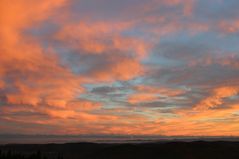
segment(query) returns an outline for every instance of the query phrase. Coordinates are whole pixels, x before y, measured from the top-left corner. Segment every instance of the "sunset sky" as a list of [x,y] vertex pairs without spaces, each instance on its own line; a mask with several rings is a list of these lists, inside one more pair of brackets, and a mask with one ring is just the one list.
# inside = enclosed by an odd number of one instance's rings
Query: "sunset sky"
[[169,135],[218,136],[239,135],[239,0],[234,0],[0,0],[0,134],[58,134],[62,135],[75,134],[80,134]]

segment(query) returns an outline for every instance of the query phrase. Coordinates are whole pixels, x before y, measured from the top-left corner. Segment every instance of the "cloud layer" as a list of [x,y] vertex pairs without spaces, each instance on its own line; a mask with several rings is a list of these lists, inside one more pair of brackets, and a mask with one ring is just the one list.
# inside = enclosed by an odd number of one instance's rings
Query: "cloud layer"
[[142,134],[165,135],[239,135],[238,115],[239,111],[239,35],[239,21],[238,0],[214,0],[210,1],[202,0],[125,0],[121,1],[113,0],[41,0],[16,0],[12,1],[2,0],[0,4],[0,123],[1,133],[44,134]]

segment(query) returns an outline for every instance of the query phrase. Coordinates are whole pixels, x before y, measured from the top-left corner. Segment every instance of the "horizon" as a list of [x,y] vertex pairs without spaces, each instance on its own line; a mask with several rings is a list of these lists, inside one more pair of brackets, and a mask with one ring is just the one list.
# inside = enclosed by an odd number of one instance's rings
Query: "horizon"
[[70,135],[109,136],[113,137],[118,135],[150,137],[156,136],[167,137],[179,136],[234,137],[239,137],[239,16],[239,0],[107,0],[12,0],[0,0],[0,135],[25,134],[30,138],[33,134],[48,135]]
[[0,145],[19,144],[57,144],[78,143],[95,143],[104,144],[102,143],[109,144],[119,144],[123,143],[128,144],[126,143],[132,144],[149,143],[182,142],[193,142],[197,141],[212,142],[220,141],[231,142],[239,142],[239,136],[171,136],[149,135],[88,135],[90,134],[82,135],[45,135],[47,134],[41,135],[37,134],[39,135],[8,134],[4,135],[5,134],[0,134]]

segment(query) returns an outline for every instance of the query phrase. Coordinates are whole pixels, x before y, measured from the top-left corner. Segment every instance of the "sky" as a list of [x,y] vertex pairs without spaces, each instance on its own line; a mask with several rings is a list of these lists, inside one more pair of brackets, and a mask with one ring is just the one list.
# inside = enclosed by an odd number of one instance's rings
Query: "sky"
[[126,135],[207,136],[239,136],[239,130],[239,0],[109,0],[0,0],[0,134],[48,134],[65,135],[88,134],[103,134],[107,135],[118,134]]

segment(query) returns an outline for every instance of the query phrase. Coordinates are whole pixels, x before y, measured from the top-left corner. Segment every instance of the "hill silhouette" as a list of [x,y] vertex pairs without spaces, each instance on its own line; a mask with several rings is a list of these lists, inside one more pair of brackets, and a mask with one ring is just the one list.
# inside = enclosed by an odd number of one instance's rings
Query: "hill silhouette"
[[216,142],[196,141],[193,142],[169,142],[165,143],[161,142],[155,143],[120,144],[78,143],[56,144],[28,144],[4,145],[0,146],[0,159],[41,159],[177,159],[239,159],[239,142],[230,142],[220,141]]

